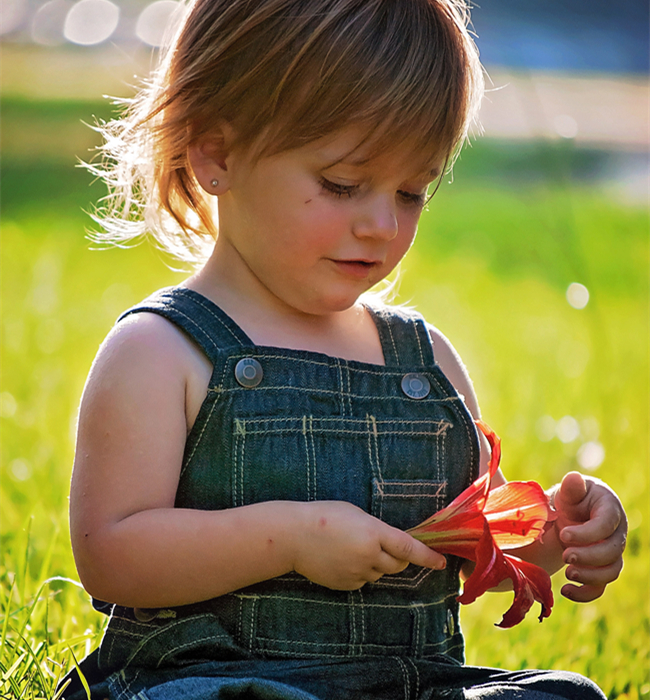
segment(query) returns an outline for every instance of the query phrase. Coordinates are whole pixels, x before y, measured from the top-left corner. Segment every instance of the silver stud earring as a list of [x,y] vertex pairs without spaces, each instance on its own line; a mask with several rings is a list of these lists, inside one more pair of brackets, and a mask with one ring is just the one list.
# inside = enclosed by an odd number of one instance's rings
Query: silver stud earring
[[216,179],[212,179],[210,182],[211,187],[214,188],[218,187],[219,183],[220,182]]

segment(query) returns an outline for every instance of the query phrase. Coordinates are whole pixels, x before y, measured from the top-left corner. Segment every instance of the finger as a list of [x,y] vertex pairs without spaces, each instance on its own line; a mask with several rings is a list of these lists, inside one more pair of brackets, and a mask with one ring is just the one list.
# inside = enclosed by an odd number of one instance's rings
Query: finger
[[622,569],[622,562],[618,562],[608,566],[591,568],[585,567],[577,567],[571,566],[566,569],[565,574],[570,581],[586,585],[597,586],[605,586],[612,582],[618,578]]
[[433,569],[443,569],[447,566],[445,557],[431,549],[408,534],[400,530],[392,527],[386,531],[384,536],[381,540],[381,546],[382,550],[393,557],[398,560]]
[[576,586],[571,584],[567,584],[561,588],[561,594],[568,599],[577,602],[590,602],[602,596],[606,586],[591,586],[593,585]]
[[570,547],[564,550],[563,555],[563,559],[566,564],[572,565],[592,567],[601,567],[611,565],[622,560],[622,555],[625,548],[625,539],[621,537],[613,537],[592,545],[577,547]]
[[622,519],[622,513],[615,498],[609,494],[604,494],[593,507],[589,520],[580,524],[567,526],[560,531],[559,537],[565,545],[589,545],[609,538],[619,530],[619,537],[620,545],[624,547],[625,537],[625,529]]
[[396,559],[395,557],[382,550],[378,555],[377,562],[373,568],[382,575],[389,574],[395,574],[399,573],[408,567],[410,561]]

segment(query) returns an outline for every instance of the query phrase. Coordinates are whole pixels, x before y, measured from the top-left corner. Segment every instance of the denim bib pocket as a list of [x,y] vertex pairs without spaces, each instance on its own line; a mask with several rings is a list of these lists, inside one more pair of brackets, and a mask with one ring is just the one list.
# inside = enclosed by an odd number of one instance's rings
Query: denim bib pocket
[[294,417],[250,416],[234,419],[232,424],[231,483],[231,502],[234,507],[267,500],[338,500],[350,502],[395,527],[405,529],[416,524],[447,504],[447,483],[440,468],[446,449],[446,433],[453,426],[448,420],[412,419],[377,420],[369,414],[365,418],[303,415]]

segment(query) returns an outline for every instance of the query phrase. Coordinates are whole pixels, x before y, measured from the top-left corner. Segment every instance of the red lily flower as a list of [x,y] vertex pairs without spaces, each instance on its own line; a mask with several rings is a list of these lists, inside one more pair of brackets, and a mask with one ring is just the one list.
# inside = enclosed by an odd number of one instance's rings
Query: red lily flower
[[476,421],[478,427],[489,441],[492,451],[487,473],[475,481],[448,506],[407,532],[442,554],[453,554],[476,562],[475,569],[464,585],[463,594],[457,599],[464,604],[468,604],[507,578],[512,580],[515,594],[513,602],[498,626],[506,628],[520,623],[536,599],[541,604],[540,621],[551,613],[553,598],[549,575],[544,569],[504,553],[502,549],[520,548],[540,538],[546,523],[555,519],[555,515],[541,486],[535,482],[511,482],[490,491],[490,483],[499,466],[501,456],[500,439],[484,422]]

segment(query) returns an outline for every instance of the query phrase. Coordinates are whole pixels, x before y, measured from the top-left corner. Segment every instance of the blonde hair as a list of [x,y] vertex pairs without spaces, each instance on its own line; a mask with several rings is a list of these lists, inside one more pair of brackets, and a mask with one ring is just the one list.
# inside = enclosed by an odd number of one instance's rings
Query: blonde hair
[[363,128],[372,153],[409,147],[424,162],[450,165],[466,137],[482,93],[483,79],[477,51],[468,30],[469,15],[465,0],[196,0],[187,7],[186,14],[150,83],[130,102],[124,116],[101,127],[105,139],[103,164],[90,167],[108,183],[110,192],[96,216],[106,231],[96,237],[121,245],[148,232],[162,248],[180,259],[198,261],[217,236],[213,198],[201,189],[188,163],[188,147],[220,123],[228,122],[237,138],[234,147],[248,149],[258,158],[296,148],[351,125]]

